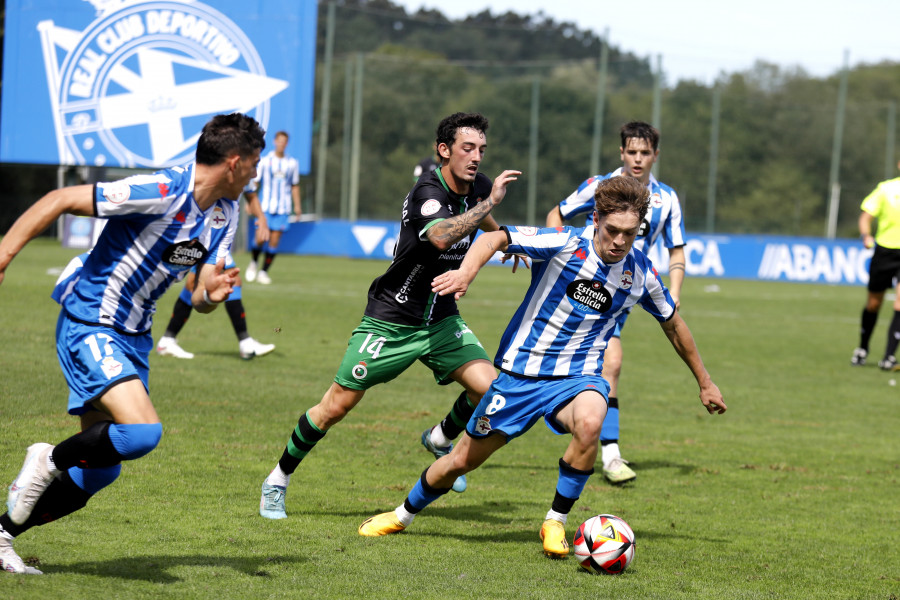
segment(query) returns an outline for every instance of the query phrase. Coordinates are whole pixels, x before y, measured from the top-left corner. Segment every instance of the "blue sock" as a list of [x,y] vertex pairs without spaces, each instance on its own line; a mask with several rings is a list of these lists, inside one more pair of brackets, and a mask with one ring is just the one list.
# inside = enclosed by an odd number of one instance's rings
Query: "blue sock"
[[404,503],[404,505],[409,512],[415,514],[419,512],[441,496],[449,492],[451,488],[434,488],[427,483],[425,477],[426,469],[414,486]]
[[606,417],[604,419],[601,429],[600,438],[601,442],[612,441],[618,441],[620,431],[619,426],[619,410],[617,397],[609,397]]

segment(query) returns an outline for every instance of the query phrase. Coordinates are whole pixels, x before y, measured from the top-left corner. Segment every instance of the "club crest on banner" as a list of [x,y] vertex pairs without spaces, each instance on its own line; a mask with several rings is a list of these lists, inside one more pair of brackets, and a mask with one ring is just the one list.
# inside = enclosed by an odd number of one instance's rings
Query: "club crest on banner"
[[219,11],[201,2],[104,0],[90,0],[96,11],[96,19],[80,31],[58,25],[52,20],[41,20],[38,26],[60,162],[64,164],[158,168],[191,162],[202,125],[214,114],[240,111],[255,117],[265,129],[269,125],[270,99],[287,88],[290,82],[267,76],[262,60],[252,42],[234,22]]

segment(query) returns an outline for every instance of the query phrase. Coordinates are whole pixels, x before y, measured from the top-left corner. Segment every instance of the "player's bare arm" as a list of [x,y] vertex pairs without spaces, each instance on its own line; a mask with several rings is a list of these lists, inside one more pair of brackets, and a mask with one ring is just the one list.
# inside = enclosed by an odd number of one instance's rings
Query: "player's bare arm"
[[701,402],[710,414],[724,413],[727,409],[720,390],[712,380],[703,363],[689,328],[677,311],[672,318],[661,324],[663,330],[678,354],[689,368],[695,377],[700,388],[700,398]]
[[869,249],[874,247],[874,237],[872,234],[872,222],[874,218],[871,214],[862,210],[858,221],[858,225],[862,241],[865,248]]
[[500,204],[505,196],[508,183],[515,181],[522,172],[513,170],[506,170],[494,180],[492,190],[488,198],[479,202],[476,206],[462,214],[438,222],[429,229],[426,234],[430,242],[438,249],[445,250],[473,232],[490,213],[494,206]]
[[0,283],[2,283],[8,265],[27,243],[46,229],[63,214],[67,213],[82,216],[93,216],[93,185],[87,184],[50,191],[19,217],[0,242]]
[[220,258],[215,265],[205,263],[200,270],[197,283],[191,297],[192,307],[200,313],[211,313],[218,305],[226,300],[233,291],[233,286],[237,283],[238,267],[226,270],[224,268],[225,263],[224,258]]
[[685,274],[685,254],[683,246],[669,248],[669,290],[672,297],[675,302],[676,310],[680,310],[680,299],[681,291]]
[[300,189],[299,185],[294,185],[291,189],[293,208],[294,215],[298,217],[302,214],[301,200]]
[[458,270],[451,270],[434,278],[432,284],[432,291],[442,296],[452,293],[457,300],[463,296],[481,268],[485,265],[496,252],[505,252],[508,246],[508,238],[505,231],[488,232],[479,236],[468,251]]

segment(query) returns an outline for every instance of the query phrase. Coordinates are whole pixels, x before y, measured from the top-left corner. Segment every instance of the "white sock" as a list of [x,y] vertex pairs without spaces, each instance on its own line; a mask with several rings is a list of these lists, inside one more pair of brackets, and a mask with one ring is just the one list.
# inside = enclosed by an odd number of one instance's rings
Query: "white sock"
[[239,342],[239,347],[241,351],[246,351],[248,345],[252,345],[254,341],[252,337],[248,337],[241,340]]
[[611,443],[609,444],[601,445],[601,458],[603,465],[607,465],[613,459],[621,456],[620,453],[619,447],[617,443]]
[[444,433],[440,424],[438,424],[432,428],[430,436],[432,444],[436,447],[445,447],[450,445],[451,441],[447,439]]
[[290,475],[285,473],[281,468],[280,465],[276,465],[266,479],[266,484],[287,488],[290,480]]
[[546,515],[544,520],[556,520],[560,522],[565,525],[567,521],[567,514],[560,513],[550,509]]
[[164,342],[174,342],[176,338],[169,336],[165,336],[164,334],[164,336],[160,338],[159,345],[164,345]]
[[0,526],[0,537],[5,538],[3,539],[12,540],[16,537],[12,535]]
[[412,513],[405,509],[405,506],[402,504],[396,508],[394,512],[398,519],[404,526],[408,527],[411,523],[416,515]]

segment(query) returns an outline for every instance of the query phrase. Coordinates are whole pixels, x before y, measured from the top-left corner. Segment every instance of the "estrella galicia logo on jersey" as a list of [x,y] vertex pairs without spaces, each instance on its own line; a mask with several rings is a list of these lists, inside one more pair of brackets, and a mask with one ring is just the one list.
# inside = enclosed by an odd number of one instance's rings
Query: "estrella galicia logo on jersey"
[[624,270],[620,279],[619,288],[626,290],[631,289],[633,282],[633,273],[629,270]]
[[476,432],[483,435],[486,435],[490,433],[492,429],[489,417],[485,416],[480,416],[477,420],[475,427]]
[[174,272],[185,271],[193,267],[204,260],[208,251],[198,239],[195,238],[191,240],[179,242],[172,245],[165,250],[162,255],[162,261]]
[[611,306],[612,297],[601,282],[589,280],[576,280],[569,284],[565,294],[585,312],[605,313]]
[[48,19],[38,23],[61,164],[98,165],[113,164],[125,167],[159,167],[191,162],[201,126],[211,114],[239,111],[253,114],[264,128],[268,127],[269,99],[288,87],[287,81],[267,77],[259,54],[242,30],[225,15],[201,2],[120,0],[90,0],[99,16],[82,31],[65,28]]
[[227,220],[221,207],[216,206],[211,216],[210,217],[211,227],[218,230],[223,228],[227,222]]
[[643,220],[641,224],[638,232],[637,237],[645,237],[649,234],[651,225],[649,220]]
[[355,365],[351,371],[352,376],[356,379],[360,380],[364,379],[367,375],[367,366],[365,361],[361,361],[356,365]]

